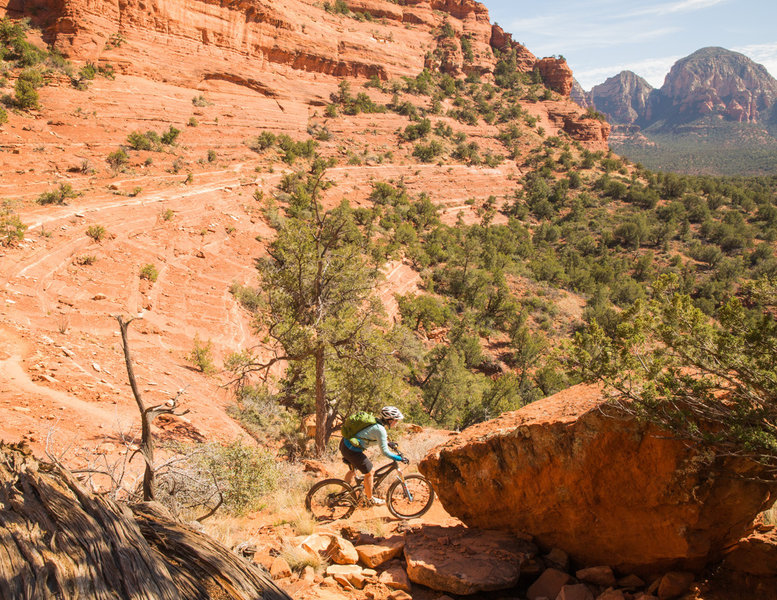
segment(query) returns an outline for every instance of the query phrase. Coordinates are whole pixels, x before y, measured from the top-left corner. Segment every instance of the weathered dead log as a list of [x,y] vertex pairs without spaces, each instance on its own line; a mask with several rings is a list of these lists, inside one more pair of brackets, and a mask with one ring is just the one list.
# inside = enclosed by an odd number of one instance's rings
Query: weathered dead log
[[146,503],[131,508],[85,491],[70,473],[58,466],[38,463],[25,447],[0,444],[0,600],[82,600],[285,600],[290,598],[259,569],[210,538],[175,520],[160,504]]

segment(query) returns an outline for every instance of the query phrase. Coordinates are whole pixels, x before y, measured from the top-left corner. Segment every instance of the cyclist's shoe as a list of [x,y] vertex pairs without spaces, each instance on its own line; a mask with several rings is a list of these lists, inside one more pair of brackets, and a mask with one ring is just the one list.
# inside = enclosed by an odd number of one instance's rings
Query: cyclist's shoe
[[372,498],[365,499],[366,501],[366,505],[369,506],[378,506],[385,505],[385,501],[383,499],[374,497]]

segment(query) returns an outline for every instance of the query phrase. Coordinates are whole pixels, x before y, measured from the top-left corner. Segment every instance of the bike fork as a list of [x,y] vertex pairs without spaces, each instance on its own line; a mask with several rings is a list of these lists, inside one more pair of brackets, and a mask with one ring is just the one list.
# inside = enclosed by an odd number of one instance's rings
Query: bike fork
[[406,484],[406,482],[404,478],[401,474],[401,473],[402,472],[398,473],[397,477],[401,482],[402,487],[405,493],[407,499],[412,502],[413,500],[413,496],[411,492]]

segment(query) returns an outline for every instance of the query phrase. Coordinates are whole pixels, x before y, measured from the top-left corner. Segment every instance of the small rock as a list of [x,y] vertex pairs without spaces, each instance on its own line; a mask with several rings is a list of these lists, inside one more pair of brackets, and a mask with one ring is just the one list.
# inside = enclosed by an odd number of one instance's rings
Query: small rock
[[315,556],[325,553],[331,541],[334,536],[327,534],[312,534],[308,536],[300,543],[300,547]]
[[292,571],[286,560],[279,556],[273,560],[273,561],[270,567],[270,574],[272,579],[274,580],[286,578],[291,576]]
[[363,574],[361,568],[357,565],[330,565],[326,571],[326,575],[331,576],[344,587],[362,589],[366,583],[366,579]]
[[66,347],[62,347],[61,349],[65,355],[71,358],[74,358],[75,354],[67,348]]
[[617,581],[617,586],[622,588],[629,589],[635,589],[644,587],[645,583],[642,579],[635,575],[631,574],[622,578]]
[[694,580],[694,574],[687,572],[669,572],[662,577],[658,588],[658,596],[660,600],[667,600],[678,597],[688,591]]
[[95,363],[92,363],[92,368],[97,372],[101,372],[102,370],[99,364]]
[[400,564],[395,562],[391,566],[381,573],[378,581],[390,588],[402,590],[407,592],[411,592],[411,584],[406,572]]
[[393,536],[375,543],[357,546],[355,549],[358,555],[358,559],[367,566],[372,568],[380,566],[401,554],[404,548],[404,538],[400,536]]
[[575,584],[573,585],[566,585],[562,587],[556,599],[557,600],[594,600],[593,594],[591,592],[585,584]]
[[337,536],[333,536],[325,550],[325,553],[334,563],[342,565],[356,564],[359,559],[359,555],[351,542]]
[[612,588],[609,588],[597,597],[596,600],[625,600],[625,594],[620,590]]
[[578,570],[576,573],[576,578],[581,581],[605,587],[609,587],[614,585],[616,580],[612,570],[609,566],[597,566]]
[[412,596],[406,592],[401,590],[397,590],[389,595],[389,600],[412,600]]
[[315,571],[312,566],[306,565],[304,569],[301,577],[303,581],[314,582],[315,578]]
[[549,568],[527,589],[527,598],[530,600],[537,600],[542,597],[554,599],[558,596],[564,586],[571,582],[572,578],[569,574],[554,568]]
[[200,250],[194,255],[198,258],[202,258],[203,259],[205,258],[205,254],[204,252]]
[[557,548],[553,548],[544,558],[549,565],[555,567],[559,570],[564,571],[568,570],[569,566],[569,559],[567,554],[563,551]]
[[95,294],[92,299],[95,300],[103,300],[107,298],[107,296],[103,293],[97,293],[99,294]]

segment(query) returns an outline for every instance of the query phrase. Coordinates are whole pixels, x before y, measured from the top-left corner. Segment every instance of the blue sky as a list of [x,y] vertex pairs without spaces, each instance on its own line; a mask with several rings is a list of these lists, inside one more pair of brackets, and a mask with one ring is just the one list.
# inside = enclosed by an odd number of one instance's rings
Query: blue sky
[[742,53],[765,66],[773,76],[777,77],[777,0],[592,0],[588,1],[556,0],[521,2],[514,0],[479,0],[489,8],[492,22],[497,22],[537,56],[564,55],[576,78],[586,90],[623,70],[631,70],[642,76],[654,87],[660,87],[673,63],[698,49],[708,46],[719,46]]

